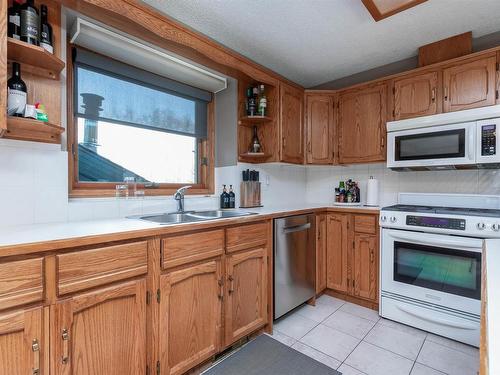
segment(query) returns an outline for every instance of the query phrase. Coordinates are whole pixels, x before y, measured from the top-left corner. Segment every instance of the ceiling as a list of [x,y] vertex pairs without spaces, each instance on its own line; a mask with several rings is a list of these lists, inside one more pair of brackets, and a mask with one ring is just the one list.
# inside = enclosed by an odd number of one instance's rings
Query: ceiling
[[306,87],[310,87],[416,55],[418,47],[453,35],[472,30],[473,39],[500,30],[500,0],[431,0],[376,23],[360,0],[143,0],[148,4],[177,20],[251,59]]

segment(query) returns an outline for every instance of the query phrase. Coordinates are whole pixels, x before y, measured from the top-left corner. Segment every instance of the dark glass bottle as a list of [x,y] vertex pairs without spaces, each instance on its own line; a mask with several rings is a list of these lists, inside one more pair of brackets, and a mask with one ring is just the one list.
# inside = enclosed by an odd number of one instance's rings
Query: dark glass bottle
[[232,185],[230,185],[229,191],[228,196],[229,194],[229,208],[235,208],[235,193],[234,193]]
[[226,188],[226,185],[223,185],[223,191],[220,197],[220,208],[223,209],[229,208],[229,202],[230,200],[229,195]]
[[53,54],[53,34],[51,25],[48,22],[48,11],[46,5],[41,5],[41,13],[40,36],[40,46],[44,48],[47,51]]
[[254,134],[251,147],[251,153],[261,153],[262,151],[262,147],[259,140],[257,130],[257,126],[254,126]]
[[20,40],[20,25],[21,27],[20,18],[20,10],[21,6],[20,4],[20,0],[14,0],[13,5],[9,8],[8,13],[8,37]]
[[21,40],[30,44],[39,45],[39,14],[37,9],[34,4],[34,0],[28,0],[20,7],[21,25],[20,29],[21,36]]
[[254,92],[252,87],[247,88],[247,115],[250,116],[255,116],[257,113],[257,103],[255,95],[254,97]]
[[21,78],[21,73],[20,64],[16,62],[12,62],[12,77],[8,80],[7,84],[8,90],[8,106],[7,111],[9,116],[14,116],[23,117],[26,105],[27,92],[27,88],[25,82]]

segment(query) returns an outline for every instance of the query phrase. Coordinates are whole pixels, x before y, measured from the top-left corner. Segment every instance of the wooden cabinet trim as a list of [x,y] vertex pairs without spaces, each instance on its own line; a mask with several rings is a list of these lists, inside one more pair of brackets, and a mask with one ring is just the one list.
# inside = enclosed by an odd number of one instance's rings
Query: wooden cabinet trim
[[230,253],[255,247],[266,245],[268,238],[268,226],[266,222],[259,222],[261,223],[243,225],[229,228],[226,231],[226,252]]
[[185,234],[163,238],[162,241],[162,268],[166,269],[222,255],[224,251],[224,229],[212,230]]
[[81,251],[56,255],[57,263],[58,291],[59,295],[64,295],[121,280],[146,274],[148,270],[147,267],[147,241],[142,241],[97,248]]
[[354,231],[360,233],[372,234],[376,234],[377,232],[377,217],[373,215],[354,215]]
[[[309,95],[305,96],[306,108],[306,135],[305,139],[306,145],[306,164],[332,164],[334,161],[334,148],[335,104],[335,100],[333,96],[323,95]],[[321,104],[323,107],[316,108]],[[321,118],[316,118],[317,115]]]
[[22,260],[0,263],[0,310],[31,303],[44,301],[44,281],[43,277],[44,269],[44,261],[42,257]]
[[[394,101],[394,120],[399,120],[434,114],[438,113],[438,104],[440,100],[438,89],[438,71],[431,72],[414,75],[410,74],[394,81],[393,99]],[[415,108],[416,105],[421,108]]]
[[[354,234],[354,247],[352,260],[353,264],[352,268],[354,273],[354,284],[353,293],[355,296],[376,302],[378,301],[378,252],[377,248],[378,240],[376,236],[364,234]],[[364,243],[368,248],[368,254],[360,253]],[[368,278],[368,285],[363,285],[362,280]]]
[[329,214],[327,220],[327,239],[328,243],[327,248],[327,288],[342,292],[347,292],[349,287],[348,278],[348,256],[349,232],[348,234],[350,216],[345,214]]
[[[280,161],[297,164],[304,164],[304,126],[303,122],[304,116],[304,91],[295,87],[281,83],[280,86],[280,101],[279,105],[280,111],[280,151]],[[288,102],[295,99],[295,103]]]

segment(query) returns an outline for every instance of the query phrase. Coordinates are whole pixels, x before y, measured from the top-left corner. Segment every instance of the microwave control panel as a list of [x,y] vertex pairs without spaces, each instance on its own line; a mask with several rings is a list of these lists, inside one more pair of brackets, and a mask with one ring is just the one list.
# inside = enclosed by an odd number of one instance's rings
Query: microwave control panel
[[492,124],[488,125],[481,125],[481,156],[491,156],[496,155],[496,146],[497,142],[496,137],[496,124]]

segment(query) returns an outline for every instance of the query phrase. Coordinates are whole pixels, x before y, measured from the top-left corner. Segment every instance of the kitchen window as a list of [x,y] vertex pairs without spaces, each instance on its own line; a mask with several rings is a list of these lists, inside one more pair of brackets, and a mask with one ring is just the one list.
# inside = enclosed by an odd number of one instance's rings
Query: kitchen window
[[144,190],[147,195],[170,194],[183,185],[193,185],[193,193],[206,194],[213,192],[213,115],[213,105],[211,93],[142,70],[80,48],[73,48],[70,83],[72,99],[68,144],[73,156],[70,160],[70,169],[73,173],[70,191],[71,196],[113,196],[116,192],[116,186],[127,180],[136,180],[139,190]]

